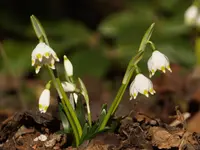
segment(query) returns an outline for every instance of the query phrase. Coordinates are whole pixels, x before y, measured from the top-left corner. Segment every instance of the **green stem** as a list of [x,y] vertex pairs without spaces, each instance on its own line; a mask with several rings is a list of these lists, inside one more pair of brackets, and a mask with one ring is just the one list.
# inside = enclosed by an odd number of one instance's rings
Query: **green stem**
[[154,43],[152,41],[148,41],[148,42],[151,46],[153,51],[157,50],[156,49]]
[[[113,115],[118,107],[118,106],[121,101],[125,91],[131,78],[134,71],[135,70],[129,67],[131,66],[129,65],[127,70],[125,74],[126,75],[128,71],[129,73],[129,74],[126,80],[126,83],[121,85],[116,96],[109,109],[108,112],[105,117],[102,123],[99,128],[99,131],[104,129],[111,115]],[[130,70],[128,69],[130,68]]]
[[92,126],[91,113],[88,113],[88,121],[90,128]]
[[78,119],[74,110],[73,109],[73,108],[70,102],[68,97],[66,95],[64,90],[62,86],[59,78],[56,78],[56,80],[58,84],[58,88],[60,91],[62,95],[64,100],[65,100],[65,103],[70,112],[71,115],[73,119],[78,130],[79,136],[80,138],[82,135],[82,129]]
[[143,56],[144,50],[140,50],[135,57],[133,57],[130,61],[126,71],[123,79],[122,84],[119,89],[117,94],[106,115],[99,128],[99,131],[104,129],[111,115],[113,115],[118,107],[118,106],[121,101],[125,91],[129,83],[134,71],[135,71],[136,67],[135,67],[140,60],[141,60]]
[[87,114],[89,126],[91,127],[92,125],[91,115],[89,101],[89,97],[87,96],[86,104],[87,106]]
[[75,112],[74,111],[70,103],[68,98],[65,93],[60,81],[59,78],[55,78],[53,71],[48,67],[47,67],[50,74],[52,78],[52,80],[56,89],[57,89],[57,93],[58,92],[61,99],[61,101],[63,105],[63,107],[68,119],[69,119],[70,125],[72,126],[72,130],[73,130],[76,142],[76,146],[78,146],[80,142],[80,139],[82,135],[82,129]]
[[141,72],[138,66],[137,65],[133,66],[135,67],[135,70],[138,75],[140,72]]

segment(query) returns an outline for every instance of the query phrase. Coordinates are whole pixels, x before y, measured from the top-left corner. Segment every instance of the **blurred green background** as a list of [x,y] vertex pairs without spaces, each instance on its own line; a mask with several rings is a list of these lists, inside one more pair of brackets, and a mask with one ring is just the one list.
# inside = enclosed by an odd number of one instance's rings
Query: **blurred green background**
[[[2,75],[10,75],[22,80],[29,79],[46,79],[46,75],[43,68],[40,75],[35,75],[33,66],[31,68],[31,53],[38,42],[30,22],[30,15],[34,14],[40,21],[45,29],[51,46],[62,60],[63,55],[66,54],[73,64],[75,75],[81,77],[89,75],[99,79],[113,81],[122,77],[129,60],[136,53],[143,35],[148,27],[154,22],[156,23],[152,39],[158,50],[167,55],[172,63],[178,64],[187,68],[192,68],[195,63],[195,59],[193,41],[195,33],[192,29],[184,25],[184,13],[188,7],[192,4],[192,0],[41,0],[28,1],[24,0],[19,1],[13,0],[0,0],[0,41],[4,50],[3,59],[0,59],[0,71]],[[147,73],[147,68],[146,63],[152,52],[149,46],[147,52],[140,66],[143,72]],[[29,89],[21,85],[23,92]],[[62,70],[62,63],[56,65]]]

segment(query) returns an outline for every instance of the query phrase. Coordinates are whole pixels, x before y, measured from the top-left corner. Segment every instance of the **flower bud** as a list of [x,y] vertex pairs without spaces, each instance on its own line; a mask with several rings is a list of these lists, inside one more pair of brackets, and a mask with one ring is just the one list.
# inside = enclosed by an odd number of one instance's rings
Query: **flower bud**
[[64,66],[66,74],[68,77],[73,76],[73,68],[72,64],[68,58],[64,55]]
[[63,88],[65,92],[74,92],[76,88],[74,84],[67,82],[63,82],[61,83]]
[[42,113],[46,113],[47,110],[49,106],[50,102],[50,90],[49,89],[45,89],[45,91],[44,89],[40,96],[39,101],[39,111]]
[[198,14],[198,7],[195,5],[191,5],[186,11],[184,16],[185,22],[186,25],[191,26],[195,26],[196,24],[196,22]]

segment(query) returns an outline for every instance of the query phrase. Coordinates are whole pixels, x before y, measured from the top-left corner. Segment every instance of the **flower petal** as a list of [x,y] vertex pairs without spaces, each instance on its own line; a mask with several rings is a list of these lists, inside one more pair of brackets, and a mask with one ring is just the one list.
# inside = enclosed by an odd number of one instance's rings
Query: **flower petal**
[[35,73],[38,74],[41,68],[41,66],[37,66],[35,69]]

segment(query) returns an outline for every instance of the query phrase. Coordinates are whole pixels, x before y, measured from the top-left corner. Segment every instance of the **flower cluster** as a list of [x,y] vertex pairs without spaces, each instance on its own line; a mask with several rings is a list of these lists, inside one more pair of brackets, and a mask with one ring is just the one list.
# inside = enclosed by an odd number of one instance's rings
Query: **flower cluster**
[[[156,93],[154,89],[153,90],[153,85],[150,79],[144,76],[143,74],[139,73],[138,73],[135,78],[132,82],[130,86],[129,93],[130,91],[130,101],[133,97],[135,100],[139,92],[147,97],[149,97],[149,93],[153,95],[154,94]],[[148,69],[150,73],[150,75],[148,76],[152,77],[155,73],[157,70],[161,70],[164,74],[166,71],[167,68],[171,73],[172,71],[170,67],[169,61],[167,57],[168,56],[166,56],[160,52],[156,50],[152,53],[152,55],[149,59],[147,65],[148,63]]]
[[[60,115],[63,127],[65,133],[70,133],[70,135],[72,130],[75,141],[75,144],[77,147],[90,137],[94,136],[100,132],[104,131],[111,116],[113,116],[122,98],[122,97],[134,71],[136,71],[137,74],[131,84],[129,90],[131,98],[130,99],[134,98],[135,99],[139,92],[149,98],[149,93],[153,95],[156,93],[153,87],[151,80],[140,73],[137,64],[142,58],[147,44],[151,44],[153,51],[152,55],[149,59],[147,64],[150,78],[155,74],[157,70],[161,70],[164,74],[168,70],[171,72],[169,61],[165,55],[160,52],[156,50],[154,43],[150,41],[150,38],[154,27],[154,23],[149,27],[142,39],[139,49],[138,53],[130,61],[125,74],[120,88],[112,104],[108,111],[106,111],[107,105],[103,106],[100,114],[100,118],[96,121],[92,123],[92,115],[90,110],[89,97],[86,87],[83,81],[79,77],[78,80],[79,86],[75,82],[73,74],[73,68],[72,64],[68,58],[64,55],[64,65],[65,75],[66,81],[62,82],[57,75],[56,77],[51,69],[55,69],[55,62],[58,62],[59,60],[54,50],[49,46],[47,37],[43,28],[36,17],[33,14],[31,17],[31,21],[36,34],[40,42],[35,48],[32,53],[31,57],[32,61],[32,66],[34,66],[36,74],[39,73],[42,66],[46,67],[52,79],[47,83],[45,88],[42,92],[39,99],[39,111],[45,114],[50,104],[50,95],[51,82],[53,83],[56,90],[61,100],[59,104]],[[191,8],[192,15],[196,14],[199,11],[195,8]],[[87,110],[87,115],[85,112],[85,107],[83,106],[82,99],[84,99],[86,104]]]
[[36,70],[35,69],[36,75],[40,70],[40,69],[43,65],[47,65],[53,69],[55,69],[55,61],[57,61],[58,63],[59,60],[56,54],[53,49],[44,43],[42,42],[40,42],[35,48],[32,52],[31,57],[32,55],[32,66],[35,66]]
[[199,7],[198,9],[197,5],[194,4],[189,7],[188,8],[185,12],[184,16],[185,24],[189,26],[195,26],[200,27],[200,18]]
[[[40,69],[43,65],[46,65],[52,69],[55,69],[55,64],[56,60],[58,62],[59,60],[54,50],[46,44],[42,42],[40,42],[35,48],[32,52],[32,66],[35,66],[36,70],[35,69],[36,74],[39,73]],[[50,104],[50,81],[46,86],[46,87],[41,94],[39,100],[39,110],[41,113],[45,113],[47,110]],[[69,77],[73,76],[73,67],[71,63],[67,57],[65,55],[64,58],[64,66],[66,75]],[[64,81],[66,82],[62,82],[61,84],[65,92],[74,92],[76,89],[75,85],[72,83],[68,82]],[[76,102],[78,98],[78,95],[75,93],[72,93],[73,98]]]

